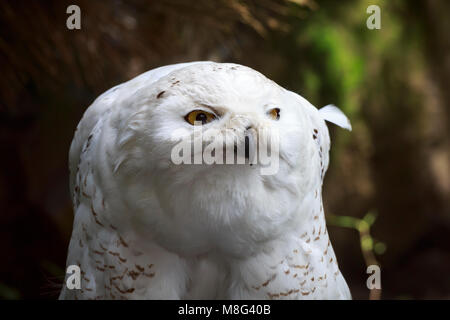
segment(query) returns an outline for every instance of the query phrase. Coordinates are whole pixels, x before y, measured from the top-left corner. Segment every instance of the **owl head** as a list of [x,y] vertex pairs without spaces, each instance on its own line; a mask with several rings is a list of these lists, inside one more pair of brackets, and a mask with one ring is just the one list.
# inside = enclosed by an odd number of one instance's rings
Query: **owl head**
[[236,64],[205,62],[181,67],[151,82],[146,82],[145,78],[130,84],[126,94],[119,101],[120,111],[114,121],[117,137],[113,146],[116,156],[111,167],[112,173],[120,183],[133,225],[141,234],[157,240],[161,245],[180,254],[199,254],[214,249],[236,255],[247,254],[257,248],[257,243],[275,238],[288,228],[293,228],[302,223],[302,211],[312,199],[311,194],[321,188],[323,176],[328,166],[329,136],[323,115],[304,98],[283,88],[253,69]]

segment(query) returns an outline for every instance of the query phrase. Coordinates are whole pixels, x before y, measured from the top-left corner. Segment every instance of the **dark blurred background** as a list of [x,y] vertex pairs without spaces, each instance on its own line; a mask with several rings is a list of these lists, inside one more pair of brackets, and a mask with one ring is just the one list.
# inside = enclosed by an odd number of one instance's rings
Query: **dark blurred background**
[[[354,130],[350,133],[330,125],[332,137],[331,164],[324,183],[325,210],[329,216],[329,231],[341,268],[355,298],[368,299],[366,265],[368,256],[380,263],[384,299],[450,299],[449,124],[450,94],[450,1],[445,1],[287,0],[205,0],[189,1],[175,0],[153,1],[134,0],[94,1],[4,1],[0,4],[0,299],[55,299],[64,274],[65,260],[73,216],[68,186],[68,151],[75,128],[83,113],[96,97],[109,88],[157,66],[195,60],[209,60],[240,63],[258,70],[281,85],[302,95],[318,107],[331,103],[338,105],[351,119]],[[81,7],[81,30],[68,30],[66,9],[71,3]],[[381,7],[381,30],[368,30],[366,9],[371,3]],[[370,236],[362,239],[357,231],[361,221],[368,222]]]

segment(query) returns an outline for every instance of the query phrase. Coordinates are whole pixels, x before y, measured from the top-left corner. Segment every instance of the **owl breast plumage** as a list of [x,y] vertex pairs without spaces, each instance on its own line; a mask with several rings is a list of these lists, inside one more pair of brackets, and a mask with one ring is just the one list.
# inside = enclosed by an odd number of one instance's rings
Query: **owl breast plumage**
[[[328,166],[330,141],[325,119],[350,130],[349,121],[335,106],[328,106],[319,110],[302,97],[281,87],[253,69],[235,64],[207,62],[195,62],[166,66],[152,70],[109,90],[97,98],[85,113],[76,130],[69,154],[70,184],[74,213],[73,229],[66,265],[78,265],[81,271],[81,288],[70,289],[64,284],[60,299],[350,299],[350,291],[340,271],[328,235],[322,201],[322,181]],[[224,154],[236,154],[237,146],[245,146],[245,163],[177,163],[173,159],[175,150],[183,138],[204,138],[213,139],[221,135],[233,134],[234,139],[222,142]],[[271,137],[276,136],[276,147],[271,147],[271,155],[276,154],[276,168],[268,174],[262,172],[267,163],[250,163],[246,149],[259,150],[253,145],[262,132]],[[202,129],[200,136],[193,131]]]

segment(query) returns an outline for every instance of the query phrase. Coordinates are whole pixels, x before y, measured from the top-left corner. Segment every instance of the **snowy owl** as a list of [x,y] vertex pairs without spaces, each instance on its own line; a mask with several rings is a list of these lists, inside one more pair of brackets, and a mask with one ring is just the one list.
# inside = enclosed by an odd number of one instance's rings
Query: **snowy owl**
[[[60,299],[351,299],[350,291],[339,268],[327,231],[322,203],[322,182],[329,163],[330,139],[325,119],[351,131],[347,117],[337,108],[330,105],[319,110],[299,95],[283,88],[253,69],[238,64],[206,62],[192,62],[161,67],[147,72],[104,93],[88,108],[78,126],[70,150],[70,187],[74,211],[73,231],[68,251],[67,266],[78,266],[81,282],[79,288],[69,288],[65,282],[60,295]],[[178,164],[173,162],[173,151],[178,142],[173,133],[189,136],[200,127],[204,136],[209,132],[234,132],[236,139],[233,143],[224,142],[222,149],[236,153],[236,143],[245,146],[245,156],[248,161],[250,145],[256,142],[246,134],[252,129],[252,135],[264,131],[278,135],[278,164],[273,174],[262,174],[262,164],[247,161],[243,164]]]

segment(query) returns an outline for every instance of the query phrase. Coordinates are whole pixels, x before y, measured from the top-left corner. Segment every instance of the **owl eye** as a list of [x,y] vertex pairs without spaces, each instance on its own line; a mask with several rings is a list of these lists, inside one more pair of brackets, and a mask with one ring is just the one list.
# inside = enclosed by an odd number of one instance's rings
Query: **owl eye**
[[196,121],[197,122],[201,122],[202,125],[207,123],[210,122],[216,118],[217,117],[213,114],[202,110],[194,110],[189,113],[185,116],[185,120],[192,125],[194,125]]
[[274,108],[270,110],[269,110],[267,114],[274,120],[279,120],[280,118],[280,109],[278,108]]

